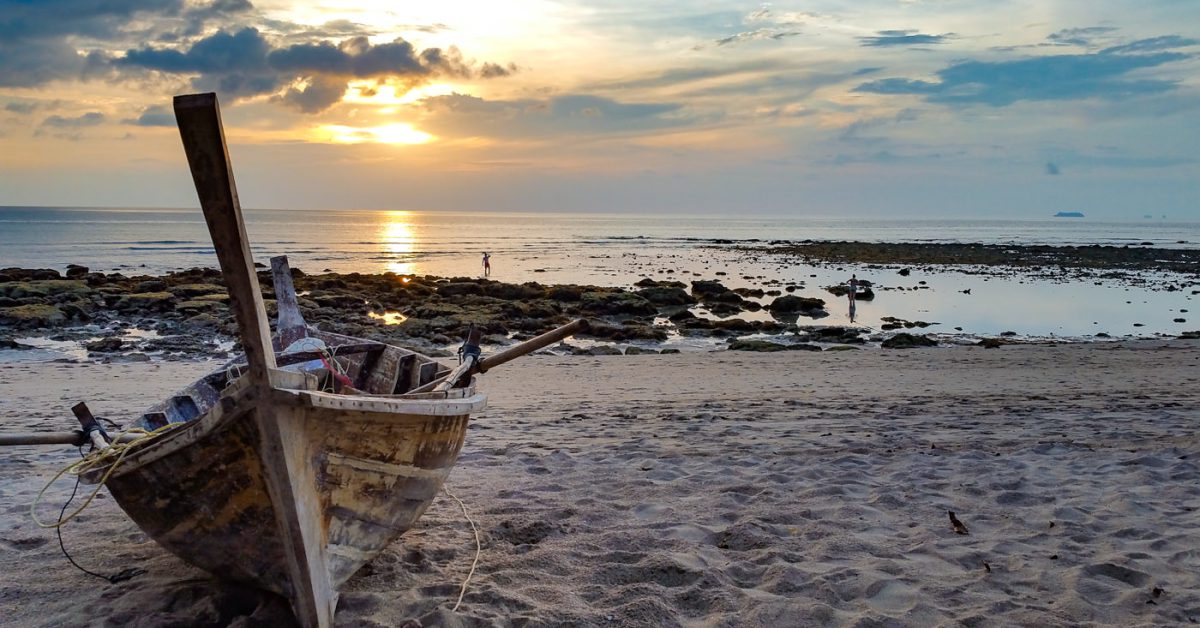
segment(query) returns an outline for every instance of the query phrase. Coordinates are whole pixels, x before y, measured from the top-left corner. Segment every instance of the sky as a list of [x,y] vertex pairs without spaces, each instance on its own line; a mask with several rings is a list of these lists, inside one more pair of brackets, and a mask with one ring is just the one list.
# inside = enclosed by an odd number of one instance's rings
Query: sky
[[197,205],[170,105],[173,94],[217,92],[242,204],[248,208],[597,212],[880,217],[1032,218],[1070,210],[1105,219],[1200,220],[1200,2],[1193,0],[878,0],[787,2],[552,0],[397,2],[385,0],[0,0],[0,205],[190,207]]

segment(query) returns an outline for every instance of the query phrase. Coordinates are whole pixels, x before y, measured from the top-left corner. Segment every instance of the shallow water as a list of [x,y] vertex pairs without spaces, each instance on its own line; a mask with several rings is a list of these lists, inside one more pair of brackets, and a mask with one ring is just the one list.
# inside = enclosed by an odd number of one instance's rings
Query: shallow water
[[[276,254],[288,254],[293,266],[309,272],[387,272],[449,276],[479,276],[482,250],[491,253],[494,280],[629,286],[642,277],[679,280],[718,279],[729,287],[779,288],[764,283],[803,285],[794,294],[826,299],[830,315],[812,324],[850,324],[847,302],[824,291],[822,287],[846,281],[851,273],[876,284],[876,300],[858,302],[855,323],[878,330],[884,316],[935,323],[927,332],[993,335],[1010,330],[1029,337],[1089,339],[1102,332],[1113,336],[1171,334],[1200,326],[1188,319],[1196,286],[1172,293],[1108,280],[1101,282],[917,271],[904,278],[894,270],[852,265],[818,267],[790,264],[785,259],[711,247],[713,240],[831,239],[873,241],[1086,244],[1150,243],[1173,248],[1200,248],[1200,223],[1133,222],[1106,223],[1080,219],[1049,219],[1037,221],[883,220],[828,218],[642,216],[425,212],[246,210],[247,227],[258,262]],[[217,265],[199,210],[11,208],[0,208],[0,266],[65,268],[71,262],[102,271],[155,274],[188,267]],[[767,312],[738,314],[742,318],[768,318]]]

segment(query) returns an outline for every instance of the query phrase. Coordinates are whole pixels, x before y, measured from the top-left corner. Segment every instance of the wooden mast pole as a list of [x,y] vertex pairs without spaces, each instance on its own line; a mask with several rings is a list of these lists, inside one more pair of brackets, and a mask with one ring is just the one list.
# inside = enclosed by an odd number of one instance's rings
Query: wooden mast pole
[[291,587],[290,603],[300,624],[307,627],[332,627],[336,595],[331,586],[324,556],[325,545],[310,461],[306,460],[302,417],[276,411],[272,404],[271,372],[276,366],[265,308],[251,255],[215,93],[175,96],[174,111],[197,192],[230,296],[247,357],[255,404],[254,416],[261,438],[258,451],[287,561]]

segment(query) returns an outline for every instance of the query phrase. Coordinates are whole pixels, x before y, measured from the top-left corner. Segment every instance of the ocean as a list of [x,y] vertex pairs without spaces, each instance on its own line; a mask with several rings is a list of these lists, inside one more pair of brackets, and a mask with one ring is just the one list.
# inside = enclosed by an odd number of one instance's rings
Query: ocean
[[[730,287],[754,287],[772,279],[805,285],[796,294],[827,299],[831,316],[817,323],[842,324],[850,322],[842,302],[823,290],[824,286],[843,282],[853,273],[880,286],[914,289],[877,292],[876,301],[858,303],[856,323],[877,328],[884,316],[938,323],[925,331],[972,337],[1014,331],[1025,337],[1091,339],[1097,334],[1147,336],[1200,328],[1200,324],[1177,323],[1195,303],[1189,290],[1170,292],[1108,282],[1056,281],[1011,277],[984,277],[951,272],[917,273],[902,278],[893,270],[848,265],[842,268],[791,266],[769,256],[747,256],[711,247],[713,240],[855,240],[875,242],[970,242],[1028,244],[1142,244],[1176,248],[1200,248],[1200,224],[1154,220],[1106,223],[1085,218],[1049,218],[1042,220],[914,220],[825,217],[625,215],[459,212],[244,210],[255,259],[265,263],[271,255],[287,254],[293,266],[308,272],[350,272],[479,276],[483,251],[491,255],[494,279],[511,282],[574,283],[628,287],[640,279],[720,279]],[[199,209],[0,207],[0,267],[62,268],[76,263],[98,271],[149,275],[217,263]]]

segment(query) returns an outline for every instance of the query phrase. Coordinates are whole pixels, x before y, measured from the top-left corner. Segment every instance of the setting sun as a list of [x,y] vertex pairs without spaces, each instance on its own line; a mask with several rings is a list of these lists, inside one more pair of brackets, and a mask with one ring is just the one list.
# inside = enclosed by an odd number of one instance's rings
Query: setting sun
[[412,125],[405,123],[394,123],[371,127],[356,127],[344,125],[326,125],[319,128],[320,135],[331,143],[346,144],[374,143],[415,145],[428,143],[433,140],[435,136],[416,129]]

